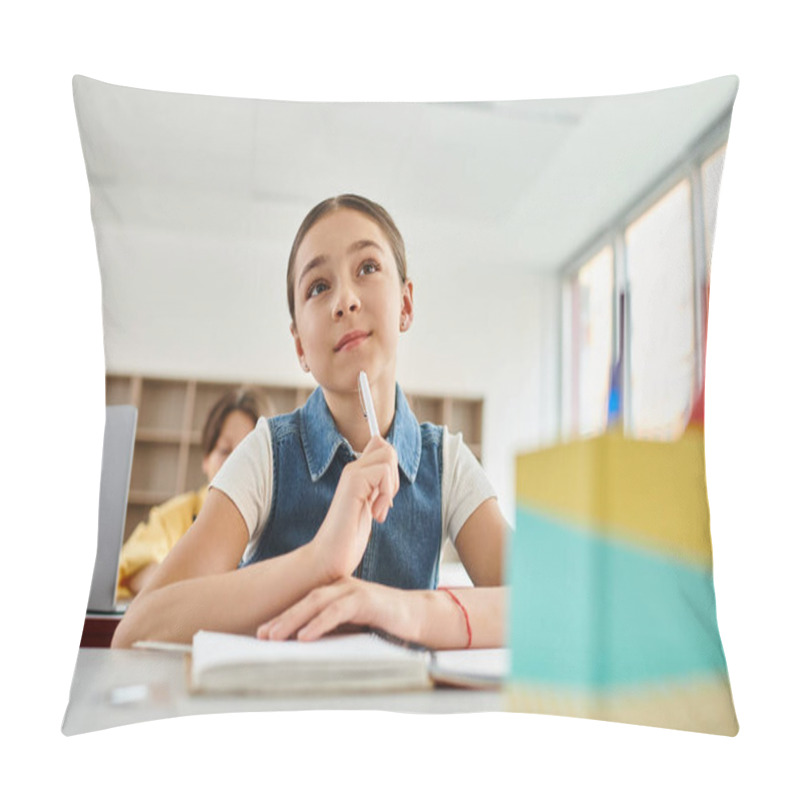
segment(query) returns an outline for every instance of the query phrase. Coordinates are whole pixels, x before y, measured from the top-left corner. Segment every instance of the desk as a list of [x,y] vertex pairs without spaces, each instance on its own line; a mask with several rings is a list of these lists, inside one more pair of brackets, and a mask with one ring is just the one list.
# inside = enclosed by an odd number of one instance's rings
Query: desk
[[64,719],[63,734],[70,735],[145,721],[198,714],[257,711],[326,710],[375,710],[420,713],[451,713],[505,710],[503,694],[496,690],[465,690],[445,688],[407,692],[279,697],[200,695],[189,695],[186,685],[186,655],[181,653],[95,648],[80,648],[70,694],[70,702]]

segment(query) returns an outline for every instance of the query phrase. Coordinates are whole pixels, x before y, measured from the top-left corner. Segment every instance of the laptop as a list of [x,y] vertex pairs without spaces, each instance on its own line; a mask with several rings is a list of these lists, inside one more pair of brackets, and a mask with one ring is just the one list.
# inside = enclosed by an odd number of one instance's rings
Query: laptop
[[97,553],[86,613],[97,614],[118,614],[124,611],[127,603],[118,604],[116,600],[119,560],[123,542],[137,420],[137,407],[130,405],[106,406],[106,416],[101,471]]

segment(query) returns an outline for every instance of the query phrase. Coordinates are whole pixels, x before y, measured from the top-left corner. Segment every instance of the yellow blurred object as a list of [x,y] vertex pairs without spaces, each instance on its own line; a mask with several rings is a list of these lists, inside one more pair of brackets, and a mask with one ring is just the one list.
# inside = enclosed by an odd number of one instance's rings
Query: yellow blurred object
[[613,533],[613,539],[644,546],[705,568],[710,568],[712,559],[710,525],[705,476],[704,433],[701,427],[690,426],[679,440],[667,442],[628,439],[618,428],[600,436],[559,445],[517,457],[516,504],[586,527]]

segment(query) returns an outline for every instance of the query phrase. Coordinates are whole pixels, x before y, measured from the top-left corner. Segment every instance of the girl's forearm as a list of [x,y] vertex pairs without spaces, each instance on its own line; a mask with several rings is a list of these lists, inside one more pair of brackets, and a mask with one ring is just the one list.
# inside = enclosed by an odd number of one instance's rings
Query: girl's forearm
[[317,586],[329,580],[325,566],[312,543],[287,554],[237,570],[183,580],[144,593],[136,597],[117,628],[111,647],[129,647],[138,640],[170,641],[189,643],[196,631],[204,629],[253,635],[258,626],[300,599]]
[[475,648],[502,647],[506,645],[505,631],[507,587],[458,587],[450,590],[460,603],[457,603],[447,591],[437,590],[420,593],[417,599],[419,608],[416,614],[419,626],[416,636],[412,637],[421,644],[434,649],[453,649],[466,648],[471,637],[470,647]]

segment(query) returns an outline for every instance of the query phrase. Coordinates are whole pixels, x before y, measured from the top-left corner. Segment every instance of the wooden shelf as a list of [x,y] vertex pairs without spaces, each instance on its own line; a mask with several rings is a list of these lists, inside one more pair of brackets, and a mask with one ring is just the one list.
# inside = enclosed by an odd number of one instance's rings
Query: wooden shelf
[[407,394],[409,405],[420,422],[429,421],[439,425],[445,425],[453,433],[462,433],[465,442],[480,461],[481,455],[483,404],[482,398],[460,398],[448,396],[414,395]]
[[[241,385],[237,383],[109,373],[106,377],[106,404],[133,404],[139,411],[125,534],[126,540],[137,523],[147,518],[151,507],[162,503],[177,494],[200,488],[206,482],[202,472],[201,430],[209,410],[222,394]],[[483,399],[408,394],[409,404],[420,422],[428,421],[448,427],[451,432],[461,432],[466,443],[479,460],[481,455]],[[312,390],[306,387],[259,384],[247,384],[263,393],[272,414],[289,413],[305,402]]]
[[178,444],[187,439],[192,443],[200,444],[201,440],[201,436],[199,431],[192,432],[178,431],[173,430],[141,428],[137,426],[137,441],[152,443],[171,443]]
[[175,495],[171,492],[154,490],[137,490],[132,488],[129,493],[129,506],[144,506],[148,509],[153,506],[162,504]]

